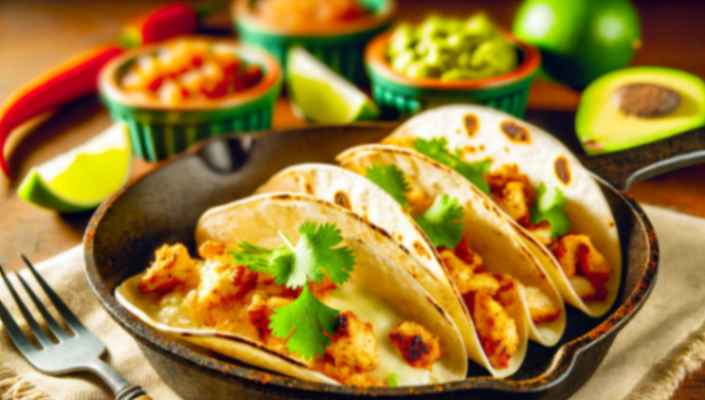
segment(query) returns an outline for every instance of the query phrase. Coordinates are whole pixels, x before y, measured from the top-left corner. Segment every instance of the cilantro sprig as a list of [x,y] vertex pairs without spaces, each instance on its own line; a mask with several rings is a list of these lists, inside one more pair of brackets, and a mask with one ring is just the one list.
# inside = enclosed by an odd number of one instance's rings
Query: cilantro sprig
[[320,283],[326,276],[335,284],[340,285],[347,281],[353,269],[355,260],[351,249],[340,245],[343,240],[339,229],[333,224],[318,224],[308,221],[299,226],[299,240],[295,246],[280,232],[285,244],[271,249],[244,242],[240,243],[238,249],[231,253],[234,261],[255,271],[273,275],[276,283],[291,288],[303,288],[296,300],[289,304],[275,309],[270,321],[269,327],[275,337],[286,339],[288,351],[307,359],[315,358],[323,354],[330,341],[330,337],[335,330],[339,312],[323,304],[309,289],[308,283]]
[[325,305],[317,299],[308,287],[304,287],[298,298],[290,304],[277,308],[271,318],[269,326],[274,336],[284,339],[288,338],[287,347],[290,352],[298,354],[309,359],[322,355],[331,342],[331,338],[336,328],[339,315],[338,311]]
[[[463,209],[459,202],[456,198],[443,194],[436,197],[431,206],[422,214],[415,218],[417,223],[427,235],[435,247],[455,247],[462,237],[463,215]],[[409,185],[402,171],[394,164],[387,165],[373,165],[367,168],[365,176],[388,193],[404,207],[408,205],[408,200],[406,193],[409,189]]]
[[417,138],[414,143],[414,149],[419,152],[453,169],[462,175],[479,189],[485,193],[489,193],[490,189],[485,177],[491,165],[491,160],[486,160],[470,163],[463,160],[460,156],[459,152],[451,153],[448,148],[447,138],[443,137],[428,139]]
[[416,221],[428,236],[432,243],[436,247],[441,247],[454,248],[460,241],[462,237],[463,219],[463,209],[459,201],[455,198],[444,194],[436,197],[432,205],[422,214],[416,217]]
[[541,183],[537,189],[537,200],[531,214],[532,218],[531,222],[535,225],[544,221],[548,222],[551,228],[551,237],[556,238],[569,232],[570,228],[570,220],[565,210],[566,200],[562,191],[558,188],[554,186],[549,187],[545,183]]
[[367,168],[366,173],[366,177],[386,192],[400,204],[405,207],[408,203],[406,193],[409,188],[408,183],[405,178],[403,173],[395,164],[389,164],[387,165],[373,165]]

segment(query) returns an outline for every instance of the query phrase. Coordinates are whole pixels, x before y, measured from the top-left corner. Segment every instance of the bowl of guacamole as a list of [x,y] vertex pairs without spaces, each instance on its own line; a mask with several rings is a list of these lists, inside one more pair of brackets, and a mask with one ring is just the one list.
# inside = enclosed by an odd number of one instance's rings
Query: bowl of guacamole
[[365,57],[367,70],[371,80],[373,94],[377,103],[389,113],[402,114],[414,113],[426,108],[454,102],[473,102],[497,108],[520,117],[524,114],[530,86],[540,64],[540,53],[533,47],[519,41],[508,33],[498,28],[485,13],[477,13],[466,18],[446,17],[435,15],[429,16],[417,24],[401,23],[391,30],[376,37],[367,47]]

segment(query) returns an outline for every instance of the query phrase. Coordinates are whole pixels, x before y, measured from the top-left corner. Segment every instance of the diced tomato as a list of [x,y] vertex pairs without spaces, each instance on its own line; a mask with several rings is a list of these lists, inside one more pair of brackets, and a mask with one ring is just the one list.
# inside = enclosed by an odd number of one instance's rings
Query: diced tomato
[[470,248],[467,238],[463,237],[459,243],[456,246],[454,250],[455,255],[463,261],[470,264],[474,262],[473,257],[473,252]]
[[237,75],[240,70],[241,66],[241,61],[237,59],[233,59],[222,63],[221,67],[225,76],[232,79]]
[[191,63],[189,64],[195,68],[201,67],[203,65],[204,61],[203,56],[201,55],[194,55],[191,59]]
[[249,269],[249,268],[243,266],[239,266],[236,271],[235,276],[233,280],[234,286],[238,288],[234,295],[234,300],[240,300],[256,287],[257,282],[258,278],[258,273]]
[[221,80],[216,84],[210,87],[206,87],[202,89],[202,93],[209,99],[215,99],[224,97],[228,92],[228,82],[225,80]]
[[474,306],[475,292],[470,291],[462,295],[464,302],[469,310],[474,310]]
[[248,312],[248,316],[252,324],[255,328],[257,332],[258,336],[261,340],[265,340],[271,335],[271,331],[269,327],[270,320],[271,316],[271,309],[264,307],[258,307]]
[[285,298],[289,298],[293,299],[297,298],[300,294],[302,290],[302,288],[298,288],[292,289],[293,288],[284,287],[281,296]]
[[155,93],[157,92],[164,81],[164,77],[162,76],[158,76],[149,82],[147,86],[148,91]]
[[253,86],[261,80],[262,76],[262,71],[260,67],[251,63],[250,65],[246,66],[240,75],[235,81],[235,90],[243,90]]

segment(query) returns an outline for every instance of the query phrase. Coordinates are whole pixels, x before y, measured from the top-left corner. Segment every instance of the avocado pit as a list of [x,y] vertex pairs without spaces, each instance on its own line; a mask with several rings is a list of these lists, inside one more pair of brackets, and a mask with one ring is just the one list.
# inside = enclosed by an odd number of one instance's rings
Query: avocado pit
[[652,118],[665,116],[673,112],[679,105],[681,101],[681,95],[677,92],[667,87],[661,85],[649,83],[633,83],[622,86],[617,89],[617,93],[620,109],[624,114],[644,118]]

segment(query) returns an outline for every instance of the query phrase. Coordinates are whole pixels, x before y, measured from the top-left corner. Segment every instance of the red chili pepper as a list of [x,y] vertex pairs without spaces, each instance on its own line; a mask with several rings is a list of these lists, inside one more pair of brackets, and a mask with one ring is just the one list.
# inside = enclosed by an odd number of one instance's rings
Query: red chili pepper
[[164,40],[170,38],[195,32],[198,24],[198,15],[196,10],[190,5],[183,3],[173,3],[158,8],[154,10],[149,14],[136,19],[124,29],[119,41],[126,47],[135,47]]
[[110,60],[122,52],[121,48],[114,46],[104,46],[81,54],[40,76],[18,90],[5,102],[0,110],[0,165],[4,173],[9,177],[9,170],[4,153],[4,147],[9,135],[15,129],[32,118],[78,98],[96,92],[97,82],[97,77],[102,67]]
[[[10,97],[0,108],[0,167],[9,178],[9,170],[5,157],[4,151],[8,136],[18,127],[33,117],[54,109],[85,95],[93,93],[97,90],[97,77],[102,66],[122,52],[118,46],[105,46],[82,54],[55,68],[21,88]],[[204,15],[219,10],[225,2],[214,2],[201,7],[200,12],[185,3],[177,3],[163,6],[138,19],[137,23],[127,27],[120,38],[123,45],[130,47],[154,42],[181,35],[196,32],[199,14]]]

